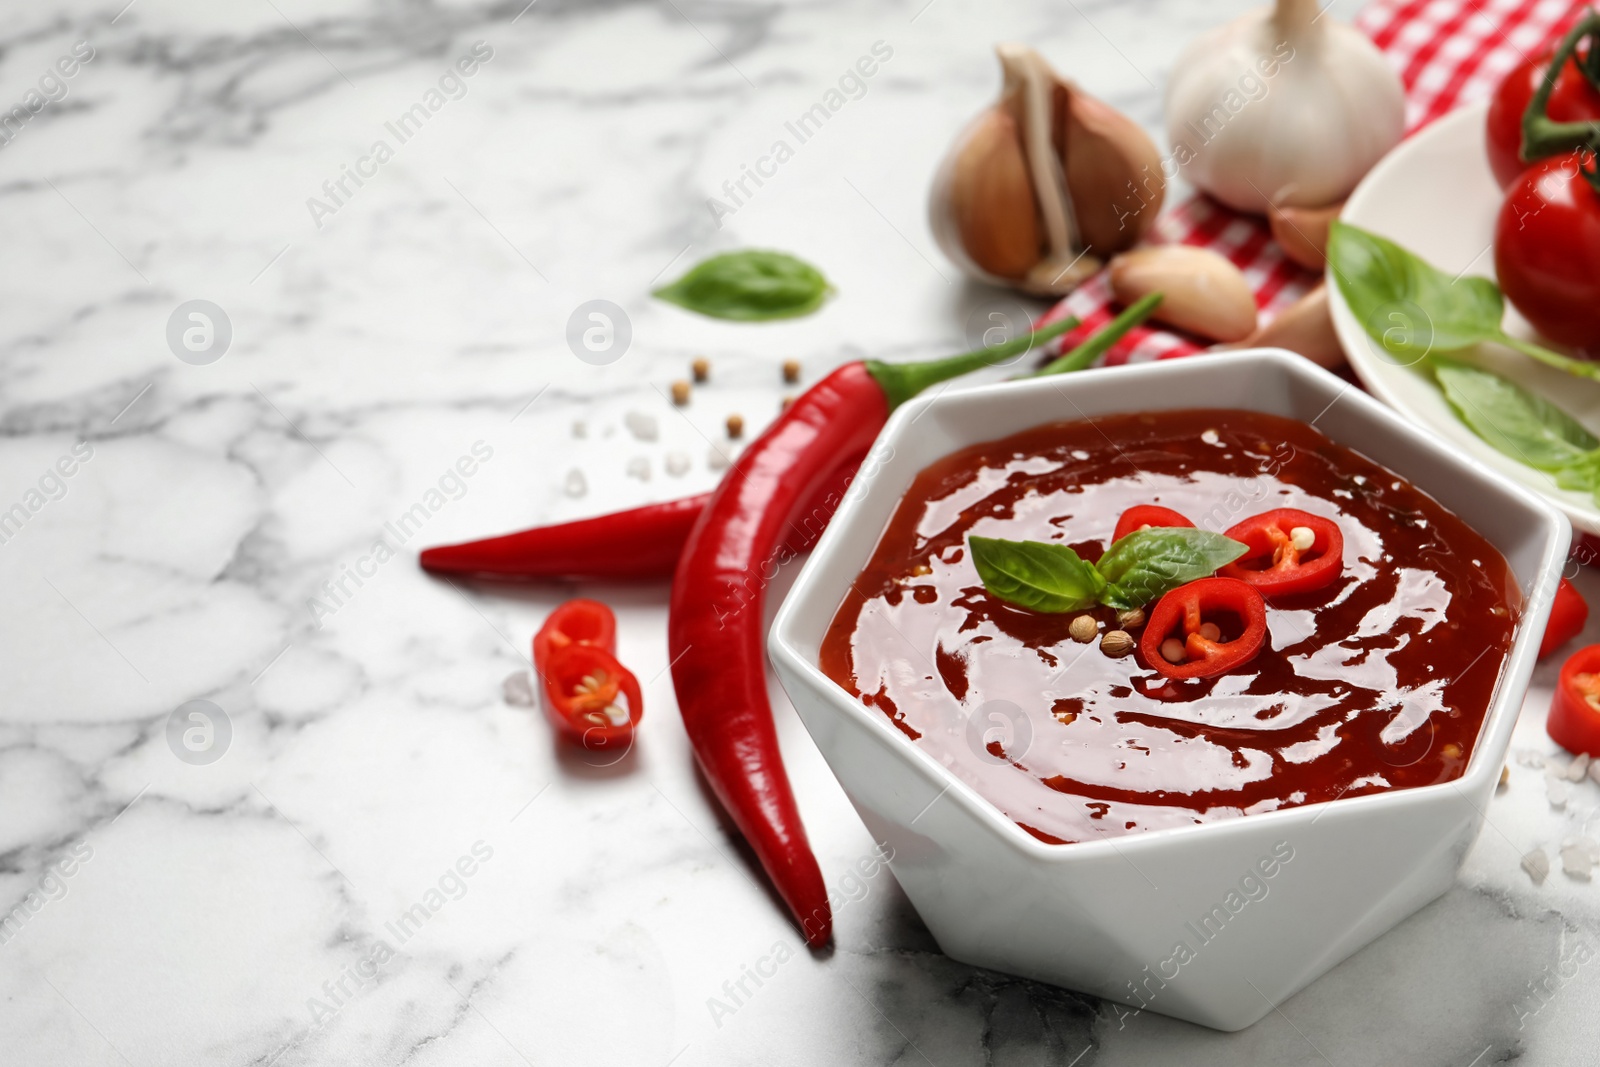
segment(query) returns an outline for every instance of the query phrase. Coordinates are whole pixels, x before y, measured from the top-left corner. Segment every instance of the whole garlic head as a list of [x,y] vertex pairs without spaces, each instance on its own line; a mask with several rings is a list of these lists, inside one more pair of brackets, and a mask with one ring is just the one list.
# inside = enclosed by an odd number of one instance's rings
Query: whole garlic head
[[940,248],[969,275],[1039,295],[1063,295],[1098,270],[1110,254],[1133,245],[1155,220],[1164,195],[1164,179],[1157,147],[1135,123],[1058,76],[1035,50],[1021,44],[997,45],[1004,78],[1000,100],[961,132],[939,169],[930,197],[930,223]]
[[1278,0],[1275,6],[1252,12],[1197,38],[1175,62],[1165,98],[1169,140],[1181,172],[1194,185],[1234,209],[1263,214],[1272,206],[1322,207],[1344,199],[1376,161],[1402,138],[1405,108],[1402,82],[1379,51],[1360,31],[1320,15],[1317,0]]

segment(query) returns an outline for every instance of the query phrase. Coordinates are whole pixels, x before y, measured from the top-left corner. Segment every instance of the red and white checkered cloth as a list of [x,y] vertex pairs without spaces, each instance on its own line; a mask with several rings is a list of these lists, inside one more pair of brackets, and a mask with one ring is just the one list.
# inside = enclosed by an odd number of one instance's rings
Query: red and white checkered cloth
[[[1523,58],[1559,37],[1589,4],[1589,0],[1373,0],[1357,15],[1356,26],[1369,35],[1400,72],[1407,96],[1408,136],[1458,106],[1488,97],[1503,76]],[[1163,213],[1144,240],[1150,243],[1180,243],[1208,247],[1225,255],[1241,268],[1255,293],[1263,321],[1267,321],[1314,286],[1319,276],[1289,261],[1272,238],[1265,220],[1237,213],[1204,196],[1193,196]],[[1084,324],[1063,337],[1063,350],[1083,339],[1113,317],[1106,275],[1102,271],[1058,303],[1040,321],[1041,325],[1075,314]],[[1164,330],[1136,327],[1105,356],[1111,365],[1191,355],[1204,349],[1191,339]]]

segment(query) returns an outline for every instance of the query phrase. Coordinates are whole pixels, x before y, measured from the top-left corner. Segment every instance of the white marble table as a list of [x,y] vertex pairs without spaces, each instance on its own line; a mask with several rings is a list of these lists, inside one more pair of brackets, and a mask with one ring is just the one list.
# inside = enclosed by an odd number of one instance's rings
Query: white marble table
[[[1120,1064],[1592,1062],[1600,963],[1561,965],[1600,940],[1600,888],[1556,872],[1539,888],[1517,867],[1522,852],[1573,832],[1600,807],[1600,785],[1580,783],[1564,812],[1549,807],[1539,770],[1516,765],[1455,890],[1242,1034],[1221,1035],[1145,1013],[1125,1026],[1092,999],[960,965],[941,955],[887,872],[850,888],[831,956],[805,954],[696,780],[664,672],[664,587],[594,589],[620,610],[622,653],[647,682],[648,713],[637,750],[612,767],[559,752],[538,715],[501,697],[538,621],[566,590],[452,589],[414,567],[418,546],[700,490],[715,484],[710,455],[730,412],[757,428],[777,411],[782,359],[801,359],[809,379],[846,358],[951,353],[994,294],[966,286],[932,246],[923,217],[926,182],[948,138],[996,85],[990,41],[1022,38],[1153,129],[1171,57],[1200,28],[1244,5],[1171,1],[757,5],[684,0],[600,5],[564,0],[390,4],[290,0],[11,3],[0,67],[0,104],[19,104],[80,40],[78,60],[0,151],[7,284],[0,291],[0,513],[22,505],[0,544],[4,709],[0,733],[0,1059],[10,1064],[732,1064]],[[648,299],[649,286],[712,251],[752,245],[791,249],[823,267],[840,292],[821,315],[779,326],[719,325]],[[785,751],[824,871],[835,885],[872,842],[774,685]],[[763,185],[717,219],[707,204],[879,40],[893,57]],[[595,298],[627,309],[632,345],[606,367],[577,360],[563,338],[569,314]],[[180,361],[166,335],[196,299],[221,308],[232,336]],[[222,709],[208,751],[193,755],[173,714],[194,699]],[[695,354],[712,359],[714,379],[679,413],[662,395]],[[420,503],[425,522],[386,563],[369,554],[380,532]],[[733,1005],[725,986],[765,959],[773,977]],[[1545,752],[1538,688],[1516,744]],[[436,99],[403,139],[385,125]]]

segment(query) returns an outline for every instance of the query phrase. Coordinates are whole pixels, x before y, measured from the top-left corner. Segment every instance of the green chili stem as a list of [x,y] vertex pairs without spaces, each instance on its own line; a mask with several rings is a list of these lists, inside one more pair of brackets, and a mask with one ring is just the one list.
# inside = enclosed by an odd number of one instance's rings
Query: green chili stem
[[1163,293],[1155,292],[1146,295],[1124,310],[1103,328],[1070,352],[1063,355],[1036,372],[1036,376],[1070,372],[1082,369],[1091,364],[1135,326],[1147,319],[1163,299]]
[[937,360],[905,363],[893,363],[871,360],[865,362],[866,368],[882,389],[892,410],[932,385],[984,367],[1000,363],[1043,344],[1080,325],[1078,318],[1069,316],[1048,326],[1007,342],[960,355]]

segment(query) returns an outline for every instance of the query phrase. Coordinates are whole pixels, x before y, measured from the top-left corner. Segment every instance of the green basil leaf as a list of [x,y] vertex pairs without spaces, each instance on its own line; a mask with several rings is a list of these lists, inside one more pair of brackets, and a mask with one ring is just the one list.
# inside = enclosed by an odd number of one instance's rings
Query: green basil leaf
[[1108,584],[1099,595],[1101,602],[1120,610],[1128,610],[1146,605],[1178,586],[1214,574],[1217,569],[1237,559],[1247,551],[1246,545],[1217,533],[1191,528],[1162,528],[1152,527],[1131,533],[1116,541],[1099,561],[1098,568]]
[[[1436,360],[1433,372],[1448,401],[1465,424],[1495,449],[1536,469],[1555,472],[1586,459],[1600,444],[1600,440],[1556,405],[1495,373],[1452,360]],[[1590,484],[1586,479],[1579,487],[1587,489]]]
[[1057,613],[1075,611],[1092,606],[1105,586],[1105,581],[1093,565],[1081,559],[1073,549],[1063,544],[1029,541],[1013,541],[975,536],[969,538],[973,562],[987,591],[1002,600],[1040,612]]
[[1328,258],[1344,298],[1369,335],[1391,353],[1401,357],[1419,359],[1432,351],[1452,351],[1487,340],[1502,339],[1503,297],[1493,281],[1480,277],[1453,278],[1392,242],[1354,226],[1335,220],[1330,233]]
[[748,250],[717,255],[700,263],[676,281],[653,292],[655,296],[701,314],[730,320],[757,321],[800,316],[815,311],[833,290],[822,274],[815,268],[793,256],[776,251]]

